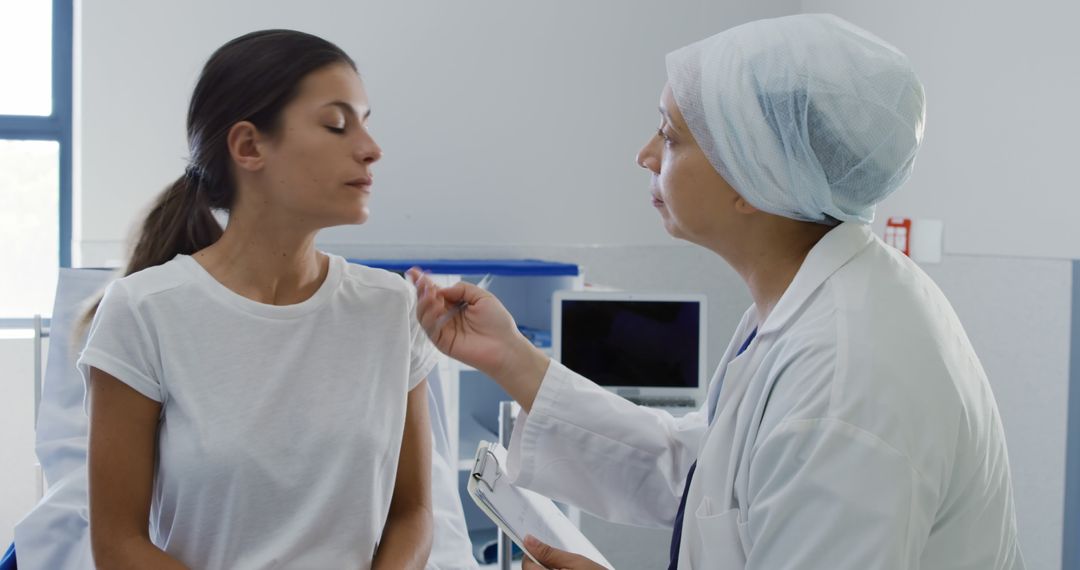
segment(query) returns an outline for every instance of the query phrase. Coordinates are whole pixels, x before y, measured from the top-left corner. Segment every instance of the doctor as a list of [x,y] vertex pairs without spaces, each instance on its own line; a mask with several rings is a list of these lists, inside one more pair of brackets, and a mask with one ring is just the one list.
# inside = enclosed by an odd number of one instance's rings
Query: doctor
[[[630,404],[544,356],[517,332],[512,317],[493,296],[465,283],[441,290],[417,271],[420,321],[439,349],[491,375],[524,408],[513,433],[508,470],[516,483],[616,522],[672,527],[671,566],[683,569],[1022,569],[1004,432],[989,382],[953,309],[935,284],[911,261],[870,232],[875,206],[907,180],[923,134],[924,92],[904,54],[865,31],[831,15],[800,15],[745,24],[668,54],[659,130],[640,151],[637,162],[652,174],[652,201],[669,233],[715,252],[741,275],[755,300],[736,330],[712,382],[705,408],[682,418]],[[598,568],[582,557],[530,542],[542,563],[555,568]],[[461,300],[468,308],[441,327],[440,317]]]

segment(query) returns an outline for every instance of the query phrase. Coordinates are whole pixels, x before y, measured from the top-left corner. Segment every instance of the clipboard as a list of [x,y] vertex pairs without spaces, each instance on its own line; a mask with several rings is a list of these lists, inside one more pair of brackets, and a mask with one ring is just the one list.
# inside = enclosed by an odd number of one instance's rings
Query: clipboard
[[537,493],[512,485],[501,467],[507,463],[507,451],[501,444],[484,441],[480,441],[467,488],[470,496],[481,510],[533,561],[539,563],[524,546],[524,537],[529,534],[556,548],[585,556],[608,568],[613,567],[596,548],[551,500]]

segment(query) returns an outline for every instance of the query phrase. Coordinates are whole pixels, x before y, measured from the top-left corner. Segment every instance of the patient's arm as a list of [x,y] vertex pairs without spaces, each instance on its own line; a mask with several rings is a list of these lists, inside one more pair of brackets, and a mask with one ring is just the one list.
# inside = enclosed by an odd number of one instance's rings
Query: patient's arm
[[423,569],[430,553],[433,533],[431,487],[431,428],[429,424],[426,379],[409,392],[405,426],[395,484],[388,519],[373,564],[373,569]]
[[96,368],[91,368],[91,380],[89,384],[90,412],[88,466],[91,546],[96,567],[104,570],[134,568],[181,569],[186,567],[152,544],[149,535],[149,516],[160,404],[140,394],[114,377]]

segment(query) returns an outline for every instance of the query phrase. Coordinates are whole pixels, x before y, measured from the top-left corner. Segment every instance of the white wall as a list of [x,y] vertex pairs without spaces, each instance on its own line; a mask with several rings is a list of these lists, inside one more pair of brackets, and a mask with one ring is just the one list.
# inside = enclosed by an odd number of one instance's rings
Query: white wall
[[803,11],[832,11],[875,32],[907,52],[928,88],[928,135],[911,182],[880,208],[881,214],[945,219],[947,253],[1080,258],[1080,225],[1071,220],[1080,203],[1072,156],[1080,120],[1080,74],[1074,73],[1080,38],[1071,28],[1080,17],[1080,4],[1069,0],[998,1],[770,0],[766,2],[675,0],[667,2],[602,0],[531,3],[421,0],[415,1],[216,2],[160,3],[102,0],[82,5],[79,141],[81,153],[75,253],[84,265],[122,258],[121,243],[144,204],[182,170],[186,149],[183,130],[186,103],[201,64],[216,46],[243,32],[266,27],[292,27],[325,35],[355,56],[367,81],[375,111],[374,128],[388,155],[378,169],[373,218],[367,226],[330,230],[325,239],[361,243],[542,244],[546,243],[661,244],[669,241],[654,220],[646,192],[646,179],[632,163],[634,152],[656,123],[655,103],[664,78],[663,53],[733,24],[760,17]]
[[98,265],[123,258],[121,243],[151,197],[182,172],[186,150],[184,125],[187,102],[201,65],[216,47],[242,33],[266,27],[288,27],[316,33],[339,44],[357,60],[372,100],[374,133],[387,155],[377,168],[372,220],[365,226],[329,230],[328,241],[379,244],[578,244],[670,244],[655,216],[648,193],[648,177],[633,163],[636,151],[658,124],[657,103],[665,78],[664,53],[729,26],[761,17],[798,12],[797,0],[746,2],[728,0],[503,2],[498,0],[344,1],[137,2],[121,0],[96,0],[82,5],[78,133],[80,160],[77,265]]
[[1080,79],[1076,58],[1080,51],[1080,37],[1074,28],[1080,19],[1080,3],[1073,0],[990,1],[968,0],[914,0],[896,3],[884,0],[802,0],[804,12],[832,12],[878,34],[907,54],[925,85],[927,97],[927,124],[924,144],[910,182],[879,208],[879,214],[944,219],[946,249],[948,253],[1038,257],[1080,258],[1080,226],[1074,219],[1080,207],[1080,188],[1075,171],[1080,114]]

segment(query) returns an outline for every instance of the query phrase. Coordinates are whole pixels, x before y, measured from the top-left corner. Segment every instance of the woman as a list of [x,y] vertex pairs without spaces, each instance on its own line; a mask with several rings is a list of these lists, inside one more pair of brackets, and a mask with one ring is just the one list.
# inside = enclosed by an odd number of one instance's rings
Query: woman
[[[714,251],[741,275],[755,300],[735,332],[712,383],[705,408],[683,418],[631,405],[547,358],[516,333],[512,318],[492,296],[464,283],[441,291],[417,271],[419,320],[440,350],[489,374],[524,407],[513,434],[508,468],[516,483],[617,522],[672,527],[671,568],[972,569],[1022,568],[1003,430],[988,381],[957,318],[943,294],[915,264],[870,233],[875,205],[906,181],[923,134],[924,92],[903,54],[881,40],[832,15],[801,15],[749,23],[671,53],[667,59],[668,83],[661,96],[659,130],[639,153],[638,163],[652,174],[652,199],[669,234]],[[596,564],[529,539],[527,546],[549,568],[596,568]],[[468,304],[442,327],[440,318],[462,300]]]
[[[282,29],[250,33],[223,45],[208,61],[193,92],[187,123],[191,165],[160,197],[146,220],[125,277],[111,284],[98,307],[78,366],[87,383],[90,424],[88,468],[92,551],[99,567],[182,568],[423,568],[431,543],[430,445],[425,379],[437,356],[413,316],[415,300],[408,283],[391,273],[349,264],[314,248],[315,232],[329,226],[363,223],[367,219],[373,167],[382,152],[367,130],[369,102],[353,61],[336,46],[312,35]],[[214,219],[212,208],[230,213],[224,232]]]

